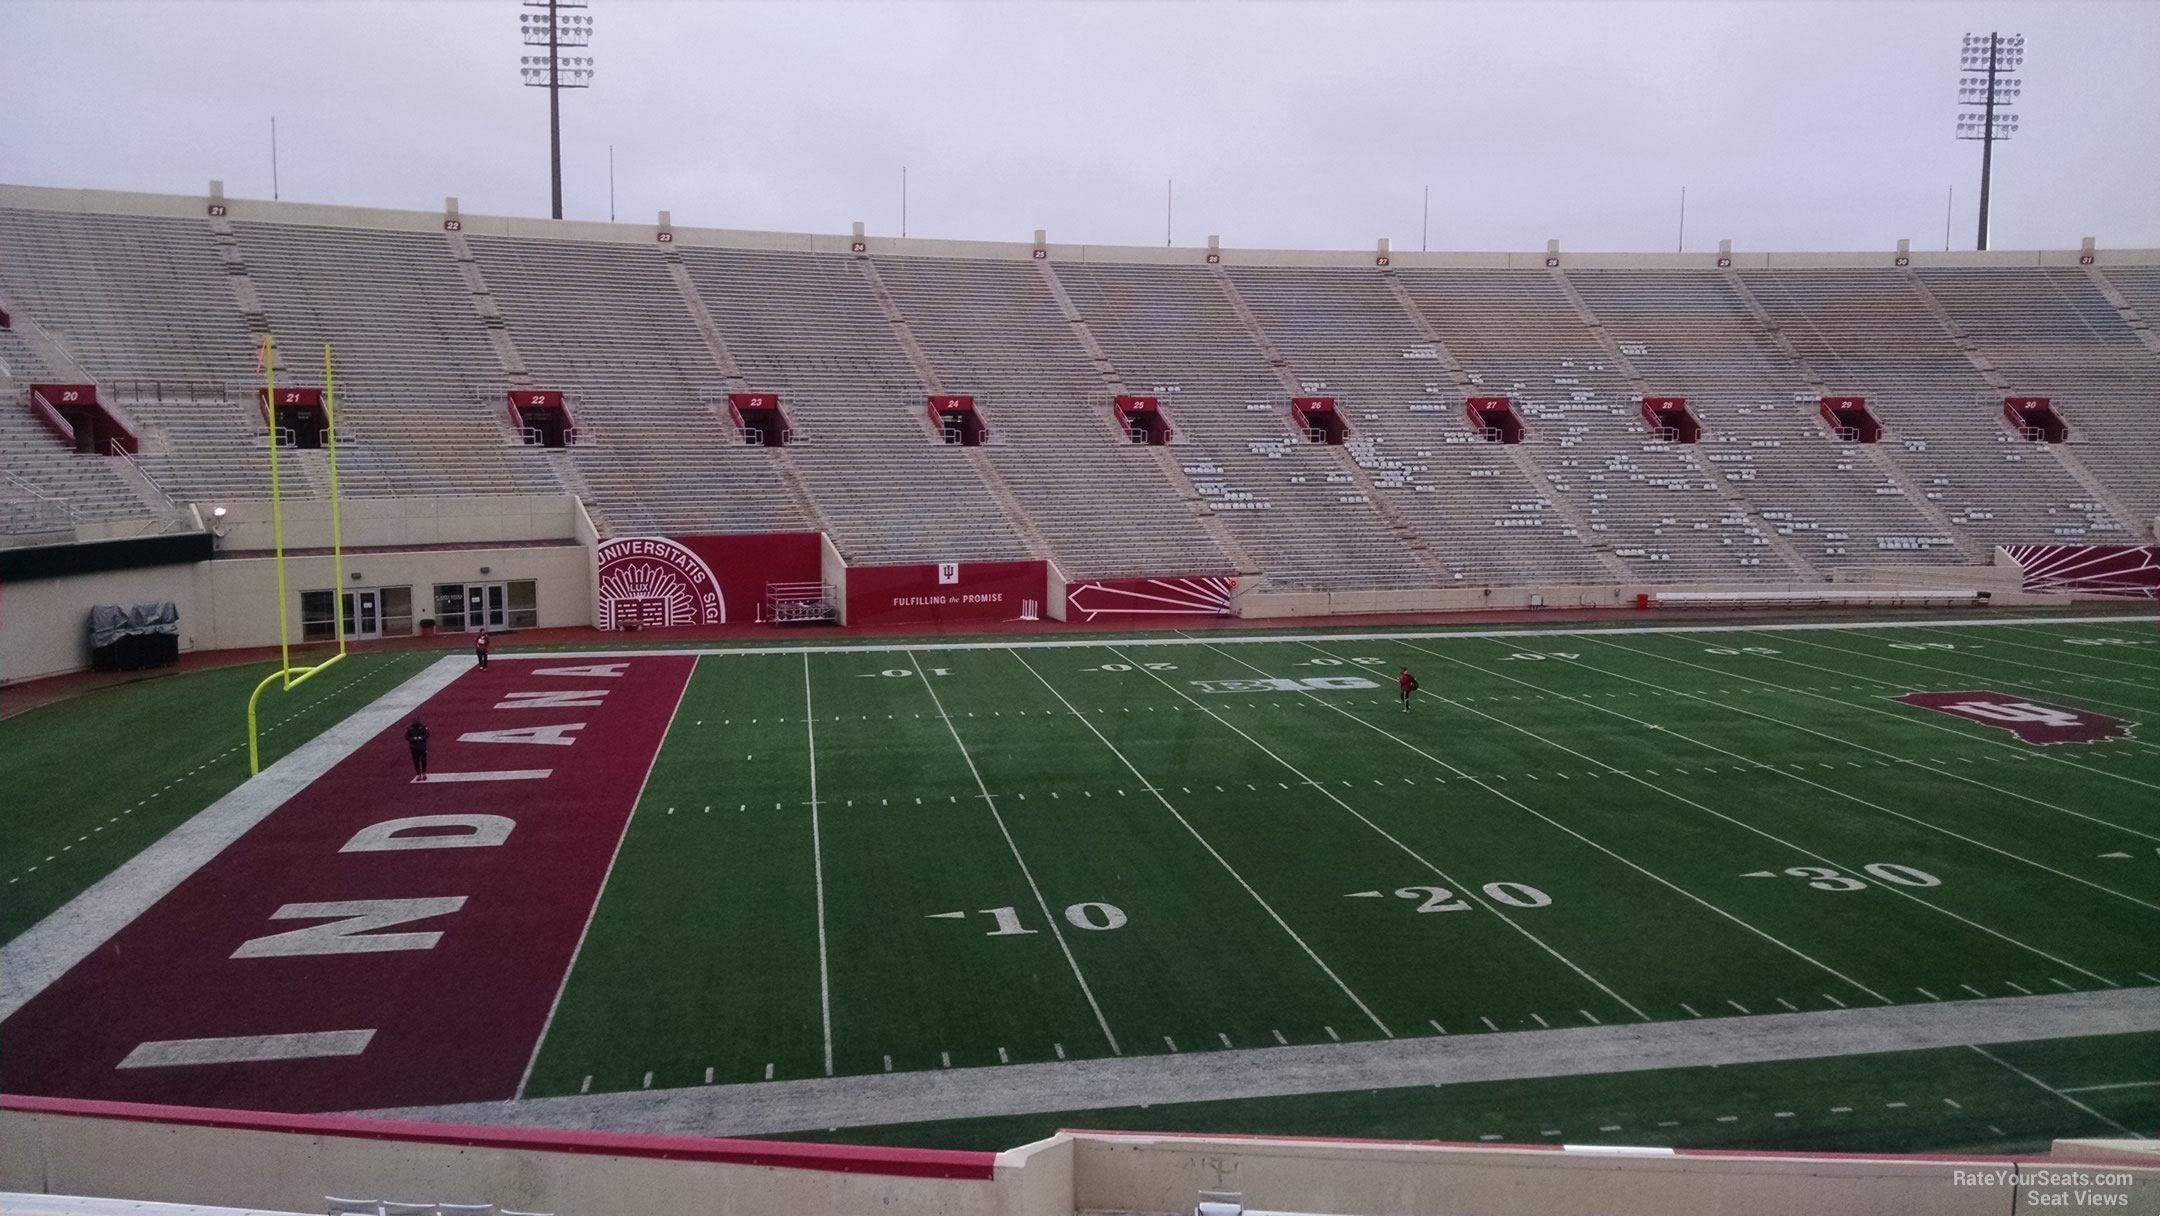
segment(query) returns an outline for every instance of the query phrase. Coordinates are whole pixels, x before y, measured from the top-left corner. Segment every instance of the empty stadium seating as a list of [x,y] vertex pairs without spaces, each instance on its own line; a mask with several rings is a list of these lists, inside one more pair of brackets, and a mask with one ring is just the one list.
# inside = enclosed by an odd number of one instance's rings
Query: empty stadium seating
[[[2002,542],[2145,539],[2160,501],[2160,352],[2131,319],[2160,313],[2160,266],[1793,267],[1743,269],[1394,267],[1309,256],[1217,266],[1100,251],[1038,264],[1019,251],[864,256],[701,238],[658,246],[626,229],[618,240],[442,231],[388,212],[351,227],[314,218],[189,219],[167,199],[93,212],[55,191],[51,200],[0,205],[0,299],[48,340],[0,328],[0,532],[24,537],[157,514],[157,490],[185,504],[266,497],[270,434],[256,397],[258,335],[277,336],[281,384],[319,384],[321,345],[337,349],[339,476],[354,496],[578,493],[606,534],[826,530],[851,562],[1052,558],[1070,578],[1261,572],[1272,589],[1354,591],[1604,582],[1809,581],[1849,566],[1980,563]],[[143,439],[136,468],[68,451],[23,405],[28,383],[89,377]],[[561,389],[576,419],[576,442],[560,451],[529,447],[504,410],[510,388]],[[727,417],[726,393],[776,392],[793,430],[787,448],[748,447]],[[924,413],[928,394],[970,394],[989,432],[983,448],[948,447]],[[2002,420],[2005,395],[2048,396],[2070,425],[2069,444],[2033,444]],[[1825,393],[1863,396],[1887,432],[1874,447],[1836,437],[1815,409]],[[1110,407],[1118,392],[1158,397],[1173,438],[1161,449],[1130,443]],[[1527,428],[1521,445],[1493,445],[1464,411],[1473,395],[1508,396]],[[1350,435],[1340,448],[1308,440],[1289,415],[1296,394],[1332,397]],[[1686,398],[1700,442],[1674,443],[1643,420],[1643,394]],[[326,453],[286,452],[287,493],[326,493]]]

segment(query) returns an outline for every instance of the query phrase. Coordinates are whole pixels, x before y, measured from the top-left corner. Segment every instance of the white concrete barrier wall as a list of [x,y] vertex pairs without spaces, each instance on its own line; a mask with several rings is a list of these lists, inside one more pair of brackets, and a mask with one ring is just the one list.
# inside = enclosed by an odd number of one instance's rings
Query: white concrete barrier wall
[[[994,1155],[437,1126],[11,1098],[0,1099],[0,1190],[308,1212],[322,1210],[324,1196],[421,1202],[473,1202],[577,1216],[679,1216],[684,1213],[863,1216],[1060,1216],[1076,1212],[1188,1213],[1204,1189],[1236,1191],[1248,1207],[1321,1213],[1462,1216],[1819,1216],[1841,1213],[1960,1216],[2054,1209],[2045,1196],[2084,1191],[2086,1207],[2129,1211],[2160,1192],[2160,1161],[2126,1147],[2059,1144],[2054,1158],[1688,1153],[1651,1155],[1529,1147],[1076,1132]],[[2020,1184],[2014,1174],[2049,1174]]]

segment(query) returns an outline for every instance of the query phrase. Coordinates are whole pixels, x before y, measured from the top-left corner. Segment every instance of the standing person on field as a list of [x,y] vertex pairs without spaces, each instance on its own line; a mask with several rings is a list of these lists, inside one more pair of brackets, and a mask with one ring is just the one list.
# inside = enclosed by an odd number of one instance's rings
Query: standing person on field
[[490,640],[487,630],[484,626],[476,637],[474,645],[478,668],[485,671],[488,667]]
[[1402,667],[1398,679],[1402,711],[1407,711],[1412,695],[1419,687],[1418,683],[1407,667]]
[[430,732],[423,722],[416,718],[412,722],[405,733],[405,739],[408,744],[416,780],[425,780],[427,773],[427,749]]

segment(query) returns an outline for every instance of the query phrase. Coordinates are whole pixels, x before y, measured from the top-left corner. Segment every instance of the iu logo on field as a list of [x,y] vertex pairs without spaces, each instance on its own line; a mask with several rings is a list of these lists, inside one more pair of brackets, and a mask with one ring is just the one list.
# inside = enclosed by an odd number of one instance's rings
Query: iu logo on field
[[1914,692],[1895,699],[1903,702],[2014,732],[2020,740],[2030,744],[2090,743],[2128,736],[2133,724],[2102,714],[2050,705],[1997,691]]

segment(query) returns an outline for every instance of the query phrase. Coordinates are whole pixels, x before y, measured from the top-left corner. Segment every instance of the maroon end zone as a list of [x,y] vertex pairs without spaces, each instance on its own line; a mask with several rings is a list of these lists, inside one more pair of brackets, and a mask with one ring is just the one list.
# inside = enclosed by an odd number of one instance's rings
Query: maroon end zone
[[429,783],[414,783],[400,723],[370,740],[274,812],[0,1026],[0,1090],[15,1093],[298,1112],[508,1099],[514,1094],[695,660],[660,656],[602,663],[516,661],[462,675],[417,712],[432,731]]
[[1932,710],[2014,733],[2022,741],[2029,744],[2093,743],[2119,737],[2128,737],[2132,725],[2104,714],[2054,705],[1992,690],[1913,692],[1894,698],[1903,703]]

